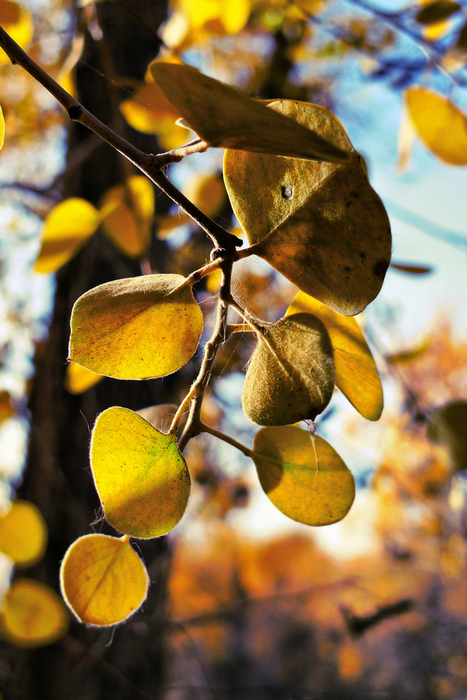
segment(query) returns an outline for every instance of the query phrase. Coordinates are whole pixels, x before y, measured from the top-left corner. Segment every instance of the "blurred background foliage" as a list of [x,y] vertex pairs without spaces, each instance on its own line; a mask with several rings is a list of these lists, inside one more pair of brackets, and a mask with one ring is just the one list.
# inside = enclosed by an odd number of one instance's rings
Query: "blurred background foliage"
[[[53,99],[0,51],[0,102],[5,116],[5,144],[0,157],[0,469],[4,515],[4,569],[0,688],[5,698],[167,698],[169,700],[410,698],[414,700],[464,700],[467,689],[466,484],[465,173],[467,163],[467,6],[462,2],[366,2],[366,0],[0,0],[0,23],[37,61],[101,119],[147,152],[169,149],[187,141],[186,129],[174,124],[178,115],[158,94],[146,68],[152,59],[185,61],[213,77],[244,88],[251,96],[313,101],[333,109],[356,146],[364,152],[371,180],[389,209],[394,233],[394,263],[381,296],[362,319],[385,385],[385,409],[379,423],[368,424],[348,410],[345,397],[336,395],[318,427],[340,437],[336,446],[355,475],[359,495],[349,515],[340,524],[319,530],[294,525],[275,512],[259,489],[252,464],[206,434],[189,443],[186,456],[196,487],[184,522],[168,537],[140,546],[154,584],[142,611],[113,633],[66,623],[55,607],[57,626],[45,636],[36,615],[54,616],[46,601],[34,609],[23,574],[58,590],[58,565],[70,541],[93,530],[105,532],[88,470],[88,422],[115,403],[138,409],[179,400],[195,371],[193,362],[176,376],[152,383],[121,383],[65,367],[70,306],[85,289],[107,280],[155,270],[186,274],[203,265],[210,254],[205,235],[159,193],[139,197],[130,181],[137,173],[79,125],[69,125]],[[254,427],[240,414],[241,377],[251,351],[248,338],[235,333],[217,357],[214,383],[204,406],[203,421],[251,445]],[[222,152],[193,156],[170,170],[170,177],[199,207],[226,227],[236,228],[220,176]],[[268,321],[279,319],[297,291],[263,263],[249,259],[236,266],[235,292],[251,312]],[[5,523],[11,528],[10,499],[16,496],[38,505],[50,535],[9,585],[15,555]],[[65,237],[70,227],[59,226],[58,246],[66,256],[36,263],[51,213],[64,198],[84,198],[92,207],[89,234],[72,250]],[[215,308],[216,274],[197,290],[208,327]],[[434,187],[450,189],[452,206],[433,219],[428,194]],[[421,199],[392,201],[398,191]],[[20,543],[24,524],[14,525]]]

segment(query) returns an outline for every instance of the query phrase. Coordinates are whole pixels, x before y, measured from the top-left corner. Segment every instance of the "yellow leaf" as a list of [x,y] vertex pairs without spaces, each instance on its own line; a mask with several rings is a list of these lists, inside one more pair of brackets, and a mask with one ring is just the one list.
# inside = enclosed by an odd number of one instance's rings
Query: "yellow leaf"
[[151,225],[154,215],[155,204],[154,189],[152,184],[145,176],[133,176],[123,185],[119,185],[108,190],[103,196],[100,203],[103,231],[115,246],[119,250],[128,257],[132,258],[143,257],[149,245],[151,234]]
[[331,399],[334,385],[334,368],[332,347],[326,329],[319,319],[308,313],[298,313],[281,320],[266,330],[260,339],[251,359],[245,379],[242,396],[242,408],[247,418],[260,425],[276,426],[289,424],[308,419],[314,420],[317,414],[322,412]]
[[126,408],[112,407],[100,414],[93,429],[91,445],[91,465],[96,487],[107,519],[117,530],[131,536],[145,539],[157,537],[167,533],[177,524],[185,511],[190,491],[190,478],[186,464],[180,453],[175,436],[162,433],[136,413]]
[[151,82],[141,86],[131,98],[121,103],[120,109],[128,124],[135,130],[150,134],[157,134],[160,138],[162,145],[168,149],[180,146],[187,141],[187,130],[177,125],[176,121],[180,115],[162,93],[158,86]]
[[74,542],[67,551],[62,563],[60,574],[61,589],[66,603],[77,618],[81,621],[93,626],[108,626],[118,624],[133,614],[146,599],[149,581],[146,569],[142,561],[132,548],[128,537],[115,538],[100,534],[93,534],[82,537]]
[[1,423],[11,417],[15,414],[15,409],[12,403],[11,396],[8,391],[0,391],[0,423]]
[[2,148],[4,143],[5,129],[5,123],[3,113],[1,106],[0,107],[0,149]]
[[[7,0],[0,0],[0,26],[10,35],[13,40],[26,50],[33,37],[33,26],[32,17],[29,11],[24,8],[18,3]],[[0,65],[9,63],[10,60],[6,53],[0,47]]]
[[52,643],[61,637],[66,633],[69,621],[67,611],[61,599],[53,589],[43,583],[25,578],[21,578],[14,581],[5,596],[0,616],[0,625],[1,633],[8,642],[16,646],[26,648],[38,647]]
[[418,136],[429,150],[443,161],[453,165],[467,165],[467,116],[462,112],[447,99],[441,95],[426,88],[420,87],[414,87],[407,90],[405,96],[408,112]]
[[67,367],[65,378],[65,387],[68,392],[72,394],[80,394],[86,391],[100,381],[103,377],[103,375],[92,372],[84,367],[72,362],[70,362]]
[[250,4],[249,0],[180,0],[179,4],[182,10],[186,14],[190,26],[195,30],[205,28],[213,34],[237,34],[245,25],[248,19],[250,12]]
[[154,62],[149,66],[154,81],[186,122],[209,146],[244,150],[300,158],[344,162],[348,161],[348,154],[343,150],[294,120],[269,109],[266,104],[248,97],[239,90],[204,75],[191,66],[173,64],[162,62]]
[[254,251],[301,289],[341,314],[354,315],[363,310],[378,294],[390,261],[391,239],[389,221],[382,203],[369,184],[359,156],[355,152],[341,124],[327,109],[312,104],[293,101],[275,101],[268,108],[287,114],[351,154],[350,163],[343,165],[279,158],[272,156],[226,150],[224,162],[224,178],[233,209],[251,244],[258,245]]
[[353,476],[335,450],[323,438],[315,437],[319,468],[317,466],[311,436],[305,431],[295,426],[286,426],[277,428],[262,428],[256,435],[252,457],[255,463],[262,488],[273,504],[283,513],[290,518],[301,523],[314,526],[328,525],[343,519],[354,501],[355,487]]
[[300,291],[293,300],[287,311],[286,316],[300,312],[307,312],[318,317],[326,328],[329,334],[334,354],[335,378],[335,384],[342,392],[361,415],[370,420],[379,420],[383,407],[383,391],[377,368],[363,334],[355,318],[346,317],[338,314],[323,304]]
[[144,379],[171,374],[186,364],[197,348],[203,330],[203,316],[200,308],[194,299],[190,285],[181,285],[185,280],[184,276],[172,274],[155,274],[142,277],[112,281],[90,290],[79,298],[73,308],[71,322],[71,333],[68,359],[94,372],[121,379]]
[[10,557],[18,567],[31,566],[42,558],[47,544],[47,528],[41,512],[33,503],[18,499],[14,501],[8,511],[0,517],[0,551]]
[[183,188],[183,192],[189,200],[211,218],[221,211],[227,200],[227,196],[222,176],[217,172],[206,175],[197,173],[191,178]]
[[79,198],[70,198],[56,205],[49,213],[45,220],[42,232],[42,246],[34,267],[35,272],[48,274],[56,271],[71,259],[77,253],[87,240],[96,230],[100,221],[99,212],[86,200]]

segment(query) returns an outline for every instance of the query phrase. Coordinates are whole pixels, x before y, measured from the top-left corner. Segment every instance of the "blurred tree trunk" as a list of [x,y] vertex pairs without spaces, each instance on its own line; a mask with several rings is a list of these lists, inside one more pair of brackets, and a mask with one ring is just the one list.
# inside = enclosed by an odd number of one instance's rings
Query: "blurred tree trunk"
[[[78,537],[93,531],[114,533],[103,521],[90,525],[100,517],[99,504],[89,467],[89,447],[90,431],[98,413],[112,405],[121,405],[134,409],[167,401],[176,391],[176,379],[168,377],[162,382],[121,382],[107,378],[82,395],[72,396],[64,388],[71,308],[76,299],[88,289],[109,280],[141,274],[138,261],[124,259],[99,232],[75,259],[57,274],[55,299],[48,341],[36,359],[35,375],[30,399],[31,425],[26,471],[17,495],[37,503],[49,527],[49,543],[45,558],[27,574],[46,582],[58,591],[60,562],[69,545]],[[114,631],[89,628],[72,621],[68,636],[54,644],[40,649],[24,651],[10,648],[4,650],[9,670],[2,690],[4,698],[43,698],[49,700],[148,698],[162,697],[163,668],[162,629],[165,617],[166,584],[169,556],[166,538],[138,545],[147,563],[152,583],[150,597],[144,606],[144,613]],[[88,32],[83,57],[77,72],[78,97],[87,108],[115,129],[125,128],[127,137],[147,152],[155,149],[154,140],[133,132],[123,124],[116,108],[123,95],[112,75],[141,79],[150,60],[156,56],[159,46],[156,32],[166,14],[166,2],[142,0],[96,3],[97,16],[94,26],[94,39]],[[81,196],[95,203],[108,187],[130,174],[119,155],[80,125],[70,124],[67,168],[63,180],[63,197]],[[158,241],[156,252],[159,272],[164,259],[165,245]],[[98,25],[104,37],[98,41]]]

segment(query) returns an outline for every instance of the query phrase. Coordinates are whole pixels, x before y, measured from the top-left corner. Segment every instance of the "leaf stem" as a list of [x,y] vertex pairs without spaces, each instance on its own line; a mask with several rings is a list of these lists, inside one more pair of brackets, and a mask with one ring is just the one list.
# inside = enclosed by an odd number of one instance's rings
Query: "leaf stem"
[[204,432],[214,436],[239,450],[246,456],[251,458],[254,452],[236,440],[216,429],[203,423],[200,424],[200,429]]
[[217,352],[221,344],[226,341],[228,324],[227,320],[229,303],[225,300],[230,298],[231,277],[233,263],[233,259],[221,259],[219,266],[222,272],[222,278],[217,309],[216,324],[211,337],[205,345],[203,359],[199,373],[191,388],[174,417],[170,430],[171,433],[176,430],[182,414],[187,405],[191,403],[189,416],[183,432],[179,442],[179,448],[182,452],[189,440],[202,431],[200,413],[205,390],[211,376]]
[[[163,166],[167,164],[167,154],[163,154],[160,161],[158,155],[145,153],[120,136],[96,117],[57,83],[54,79],[26,54],[1,26],[0,29],[0,46],[9,57],[12,63],[20,66],[54,96],[65,110],[71,120],[82,124],[124,156],[140,170],[170,198],[182,208],[210,237],[216,248],[231,251],[242,245],[242,241],[219,225],[201,211],[176,188],[162,171]],[[193,153],[193,142],[186,147],[189,151]]]

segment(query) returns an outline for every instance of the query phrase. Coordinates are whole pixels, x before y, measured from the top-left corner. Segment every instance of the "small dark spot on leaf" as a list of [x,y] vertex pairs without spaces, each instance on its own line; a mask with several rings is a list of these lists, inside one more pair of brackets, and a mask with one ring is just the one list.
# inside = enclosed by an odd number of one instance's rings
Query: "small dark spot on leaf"
[[291,186],[287,185],[286,186],[282,186],[281,189],[282,197],[287,200],[292,198],[293,196],[293,189]]
[[344,270],[346,273],[350,273],[351,271],[351,267],[347,266],[346,267],[345,265]]
[[363,262],[364,259],[365,261],[366,255],[367,254],[363,251],[360,251],[362,252],[359,252],[359,256]]

